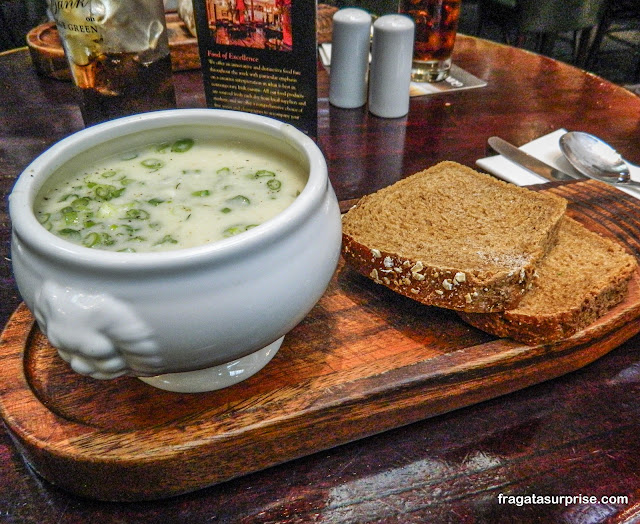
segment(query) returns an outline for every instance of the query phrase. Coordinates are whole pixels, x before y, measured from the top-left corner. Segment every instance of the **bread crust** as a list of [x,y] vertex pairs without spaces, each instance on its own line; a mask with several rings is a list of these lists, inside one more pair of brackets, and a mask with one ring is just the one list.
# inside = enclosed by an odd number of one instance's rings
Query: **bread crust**
[[595,321],[624,299],[627,293],[629,279],[613,282],[609,289],[604,290],[596,296],[586,298],[580,307],[556,314],[540,315],[536,317],[506,312],[499,314],[468,313],[460,312],[460,318],[469,324],[481,330],[501,338],[510,338],[529,345],[546,344],[569,338]]
[[414,260],[364,246],[343,232],[343,256],[346,262],[363,275],[382,285],[388,287],[394,291],[424,304],[463,311],[475,311],[484,312],[501,311],[516,305],[529,287],[534,273],[533,265],[493,275],[489,275],[456,269],[430,266],[419,260]]
[[622,276],[596,294],[585,298],[581,306],[572,308],[560,313],[533,316],[520,314],[518,312],[506,311],[494,314],[490,313],[458,313],[462,320],[477,328],[501,338],[510,338],[529,345],[534,345],[553,342],[569,338],[595,321],[624,299],[628,291],[628,283],[633,273],[631,270],[628,275]]
[[[558,243],[546,259],[542,261],[539,269],[542,276],[536,282],[520,307],[497,313],[459,313],[460,317],[466,322],[484,331],[499,337],[506,337],[531,345],[553,342],[568,338],[597,320],[626,297],[628,290],[628,284],[638,266],[637,260],[611,239],[603,237],[588,230],[571,218],[565,217]],[[559,283],[550,274],[559,271],[570,264],[575,264],[567,273],[566,289],[575,291],[578,300],[571,304],[561,298],[555,301],[549,297],[554,295],[543,290]],[[588,289],[579,289],[576,280],[590,272],[601,275]],[[578,241],[583,242],[584,257],[578,262],[579,247],[573,244]],[[573,243],[563,249],[562,243],[573,237]],[[607,262],[606,266],[601,262],[604,258]]]

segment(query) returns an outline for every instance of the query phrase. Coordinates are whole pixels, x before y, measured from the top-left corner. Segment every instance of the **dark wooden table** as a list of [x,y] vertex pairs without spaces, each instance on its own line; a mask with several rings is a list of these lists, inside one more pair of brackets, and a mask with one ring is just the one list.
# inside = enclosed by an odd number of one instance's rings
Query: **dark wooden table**
[[[70,495],[43,481],[27,467],[4,429],[0,432],[0,522],[22,523],[113,522],[197,522],[288,523],[307,522],[464,523],[551,522],[584,523],[639,522],[640,510],[640,336],[636,336],[601,359],[579,371],[512,394],[332,449],[190,494],[163,501],[125,504],[90,501]],[[455,52],[455,63],[489,83],[484,88],[412,99],[408,117],[386,121],[369,115],[365,109],[341,110],[327,104],[327,75],[320,71],[319,144],[327,157],[332,181],[341,200],[351,200],[446,158],[470,165],[486,154],[486,137],[497,134],[519,145],[561,127],[592,132],[608,140],[629,160],[640,164],[640,98],[604,80],[564,64],[528,52],[472,38],[460,37]],[[10,230],[5,198],[23,167],[50,145],[83,126],[68,83],[36,76],[26,48],[0,55],[0,187],[3,197],[0,226],[2,248],[0,319],[3,325],[20,300],[11,275],[9,246]],[[194,71],[175,75],[180,107],[201,107],[204,103],[200,74]],[[515,505],[502,502],[502,497],[560,495],[578,497],[569,504],[541,504],[514,498]],[[620,496],[627,498],[604,502],[602,498]]]

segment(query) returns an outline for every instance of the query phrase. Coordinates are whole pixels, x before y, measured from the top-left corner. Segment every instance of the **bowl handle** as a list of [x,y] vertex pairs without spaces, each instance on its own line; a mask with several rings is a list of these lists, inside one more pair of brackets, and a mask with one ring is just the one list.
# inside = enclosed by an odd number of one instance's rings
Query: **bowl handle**
[[40,328],[64,360],[69,363],[74,371],[99,379],[109,379],[124,375],[145,376],[155,375],[162,372],[164,363],[152,330],[135,312],[128,304],[106,293],[92,293],[69,286],[62,286],[46,280],[35,296],[34,315]]

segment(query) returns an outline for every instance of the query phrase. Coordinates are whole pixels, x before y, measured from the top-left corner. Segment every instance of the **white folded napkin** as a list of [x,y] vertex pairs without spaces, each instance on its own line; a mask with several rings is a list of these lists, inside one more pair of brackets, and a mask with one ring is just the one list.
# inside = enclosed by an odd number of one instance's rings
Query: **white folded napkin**
[[[476,164],[488,172],[504,180],[523,186],[548,182],[544,178],[533,173],[500,155],[477,159]],[[520,147],[524,151],[554,167],[568,173],[574,173],[574,169],[563,156],[559,146],[559,138],[568,131],[564,129],[559,129],[553,132],[536,139]],[[632,179],[640,181],[640,167],[628,163]],[[617,187],[631,195],[640,198],[640,192],[625,188],[618,185]]]

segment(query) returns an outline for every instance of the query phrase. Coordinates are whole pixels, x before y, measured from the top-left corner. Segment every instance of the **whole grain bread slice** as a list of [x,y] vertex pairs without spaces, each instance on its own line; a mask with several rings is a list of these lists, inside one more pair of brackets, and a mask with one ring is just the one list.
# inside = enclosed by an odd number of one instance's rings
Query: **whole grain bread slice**
[[527,344],[540,344],[564,339],[569,337],[593,322],[622,300],[626,295],[629,281],[638,266],[637,260],[616,243],[589,230],[571,218],[565,216],[561,223],[556,244],[538,266],[536,280],[532,288],[514,309],[498,313],[459,313],[462,319],[475,327],[500,337],[508,337]]
[[529,287],[536,266],[555,241],[558,225],[566,209],[566,200],[553,195],[538,193],[499,180],[454,162],[442,162],[424,171],[412,175],[361,199],[343,218],[343,255],[347,263],[376,282],[425,304],[467,312],[484,312],[501,311],[515,306]]

